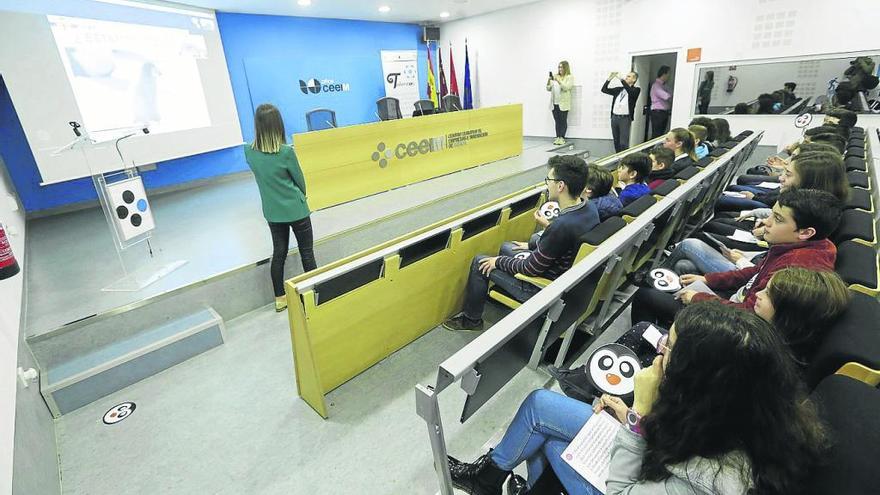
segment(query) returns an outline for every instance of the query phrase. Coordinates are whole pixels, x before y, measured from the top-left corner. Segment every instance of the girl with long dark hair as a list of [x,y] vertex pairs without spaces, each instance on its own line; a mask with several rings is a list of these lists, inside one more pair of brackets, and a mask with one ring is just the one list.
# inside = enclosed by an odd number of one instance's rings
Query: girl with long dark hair
[[310,219],[310,212],[306,199],[306,186],[304,176],[292,147],[287,145],[283,120],[277,108],[269,104],[262,104],[256,110],[254,119],[255,125],[255,140],[249,145],[245,145],[245,158],[254,174],[261,198],[263,214],[268,224],[273,243],[273,252],[270,271],[275,298],[275,311],[283,311],[287,306],[283,289],[284,266],[289,250],[289,240],[290,230],[294,232],[304,272],[313,270],[317,267],[314,255],[312,226]]
[[[594,406],[545,390],[534,391],[523,403],[499,444],[471,465],[450,458],[453,483],[471,495],[501,494],[501,486],[514,467],[526,460],[531,486],[549,464],[570,495],[601,493],[559,457],[592,414],[606,408],[622,423],[612,446],[606,494],[742,494],[781,495],[801,492],[807,474],[820,458],[826,438],[813,405],[809,402],[797,367],[787,346],[770,324],[754,314],[715,302],[693,304],[679,312],[654,364],[636,373],[633,408],[628,408],[620,398],[603,395]],[[517,494],[527,493],[527,487],[517,487]]]

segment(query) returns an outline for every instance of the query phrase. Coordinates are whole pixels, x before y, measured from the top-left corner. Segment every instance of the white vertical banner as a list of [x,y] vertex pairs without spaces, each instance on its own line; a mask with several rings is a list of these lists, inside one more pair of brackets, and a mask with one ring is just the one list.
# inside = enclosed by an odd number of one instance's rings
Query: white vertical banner
[[418,55],[416,50],[404,50],[396,51],[380,50],[381,57],[385,90],[385,96],[399,99],[401,112],[404,117],[412,115],[415,102],[419,100]]

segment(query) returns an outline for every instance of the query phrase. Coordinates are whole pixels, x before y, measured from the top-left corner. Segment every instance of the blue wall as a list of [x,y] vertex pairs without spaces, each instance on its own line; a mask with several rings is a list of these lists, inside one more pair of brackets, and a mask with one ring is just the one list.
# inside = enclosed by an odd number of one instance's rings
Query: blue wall
[[[327,105],[337,111],[339,125],[372,121],[375,96],[384,94],[379,50],[419,50],[419,77],[422,87],[426,81],[426,48],[420,41],[420,27],[415,25],[374,22],[218,13],[217,17],[236,105],[245,141],[253,138],[253,107],[264,101],[251,101],[251,87],[257,91],[259,97],[280,99],[278,103],[286,117],[288,134],[305,130],[304,110]],[[41,178],[5,85],[0,76],[0,150],[26,211],[32,212],[97,199],[90,177],[48,186],[40,186]],[[158,163],[157,169],[143,174],[146,187],[152,189],[244,171],[247,167],[240,148],[231,148]],[[302,95],[297,81],[306,77],[328,78],[352,84],[352,92],[345,94]]]

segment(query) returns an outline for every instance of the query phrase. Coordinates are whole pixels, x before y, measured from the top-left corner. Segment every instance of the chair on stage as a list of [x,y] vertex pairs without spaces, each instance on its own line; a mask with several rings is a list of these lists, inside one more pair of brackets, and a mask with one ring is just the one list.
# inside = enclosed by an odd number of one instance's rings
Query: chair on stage
[[389,97],[383,97],[376,101],[377,109],[377,115],[381,121],[401,119],[402,117],[399,100],[397,98]]
[[441,108],[443,112],[451,112],[458,111],[462,110],[462,106],[458,95],[454,94],[448,94],[442,98],[441,103]]
[[435,109],[433,101],[428,99],[418,100],[414,103],[414,110],[413,117],[417,116],[428,115],[435,113]]
[[312,110],[306,113],[306,118],[308,131],[315,131],[337,127],[335,111],[324,108],[320,108],[318,109]]

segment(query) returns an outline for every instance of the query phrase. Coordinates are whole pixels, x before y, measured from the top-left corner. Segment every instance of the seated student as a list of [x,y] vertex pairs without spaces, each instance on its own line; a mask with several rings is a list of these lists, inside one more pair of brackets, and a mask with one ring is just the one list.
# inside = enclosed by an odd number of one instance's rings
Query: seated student
[[672,167],[675,158],[674,154],[671,150],[664,147],[657,147],[650,151],[649,156],[651,163],[651,170],[647,179],[649,188],[653,190],[661,185],[665,181],[674,177],[675,173]]
[[731,140],[731,134],[729,124],[727,120],[723,118],[716,118],[711,120],[715,128],[715,137],[713,144],[717,147]]
[[843,154],[847,146],[846,139],[837,133],[823,133],[819,134],[805,136],[804,142],[809,143],[820,143],[829,145],[833,147],[841,154]]
[[[596,207],[601,221],[618,214],[622,205],[617,195],[612,192],[613,178],[611,172],[600,167],[596,163],[591,163],[587,166],[586,185],[584,191],[581,195],[581,199],[593,203]],[[525,250],[536,250],[538,242],[544,230],[532,235],[528,243],[513,241],[505,242],[499,254],[512,256]],[[536,210],[534,214],[536,222],[541,229],[546,229],[552,221]]]
[[695,144],[695,139],[692,133],[686,129],[682,128],[674,128],[667,133],[663,146],[673,151],[675,157],[672,167],[676,174],[689,167],[696,165]]
[[600,223],[598,212],[594,203],[579,200],[586,182],[586,167],[582,159],[572,156],[553,156],[549,162],[549,171],[546,180],[549,200],[556,201],[561,209],[559,215],[547,228],[533,251],[523,259],[506,256],[490,257],[481,254],[473,258],[466,287],[462,314],[446,321],[443,326],[451,330],[480,330],[483,326],[482,314],[490,280],[516,299],[524,301],[539,291],[534,285],[516,279],[514,275],[519,273],[529,276],[537,276],[554,279],[571,267],[584,235]]
[[[836,247],[827,237],[838,227],[842,213],[842,202],[828,192],[808,189],[792,189],[782,193],[764,227],[764,240],[770,245],[770,249],[757,266],[724,272],[708,273],[704,276],[687,274],[681,276],[681,283],[685,286],[698,281],[703,283],[714,292],[734,293],[724,302],[748,310],[753,310],[757,292],[763,289],[776,271],[793,266],[822,270],[833,270],[836,257]],[[644,287],[637,290],[632,301],[632,322],[647,321],[667,326],[674,316],[684,305],[714,299],[722,300],[717,295],[685,289],[675,295],[650,288]]]
[[751,108],[749,104],[744,102],[740,102],[735,105],[734,109],[733,114],[737,115],[752,114]]
[[[847,308],[850,296],[846,285],[837,273],[826,271],[817,271],[794,267],[781,270],[775,273],[765,288],[756,294],[755,314],[774,326],[777,333],[786,341],[797,363],[803,367],[808,364],[817,347],[824,339],[827,331]],[[602,393],[590,383],[588,364],[573,369],[561,370],[549,365],[547,371],[556,378],[565,395],[583,401],[592,401]],[[638,322],[614,342],[634,351],[642,368],[650,366],[658,350],[643,337],[650,323]],[[654,327],[662,334],[667,335],[666,329]]]
[[846,137],[848,137],[850,130],[856,125],[858,118],[858,114],[850,110],[842,108],[832,108],[826,113],[823,121],[823,125],[837,125],[846,130]]
[[617,215],[623,206],[619,197],[612,192],[613,184],[613,176],[611,172],[601,167],[594,163],[590,163],[587,167],[587,171],[586,184],[582,198],[588,200],[596,206],[601,221]]
[[[743,174],[737,177],[737,185],[755,185],[764,182],[778,182],[781,174],[783,173],[785,164],[789,161],[784,159],[775,153],[767,158],[766,165],[771,171],[769,175],[751,173]],[[806,143],[802,142],[796,144],[794,149],[791,154],[791,158],[794,158],[797,154],[815,151],[831,152],[840,155],[836,148],[830,145],[819,143]]]
[[777,113],[774,111],[774,107],[776,100],[772,94],[765,93],[758,96],[758,106],[755,112],[757,114],[770,114]]
[[594,406],[544,389],[532,392],[522,403],[498,445],[472,463],[463,463],[449,456],[452,483],[470,495],[501,495],[504,481],[520,463],[527,463],[528,482],[514,475],[508,486],[508,493],[524,494],[549,466],[570,495],[602,494],[564,461],[561,455],[592,415],[604,409],[621,422],[610,451],[610,463],[606,486],[606,494],[656,494],[739,495],[747,493],[789,494],[802,492],[809,472],[820,462],[826,447],[826,433],[800,379],[798,370],[783,342],[768,323],[755,315],[712,302],[690,306],[680,313],[652,365],[635,374],[634,405],[630,408],[619,398],[604,394]]
[[[849,199],[850,191],[849,183],[842,157],[834,151],[811,151],[797,154],[788,162],[784,163],[784,172],[780,179],[780,191],[796,188],[822,190],[830,193],[844,203]],[[762,233],[762,220],[771,215],[771,208],[761,208],[741,210],[736,218],[717,217],[704,225],[702,231],[723,236],[732,235],[736,229],[754,231],[759,239]],[[726,239],[720,239],[729,247],[742,247],[733,244]],[[752,246],[747,246],[745,250],[757,250]],[[803,148],[816,145],[802,145]]]
[[846,310],[850,296],[847,286],[837,274],[831,271],[817,271],[794,267],[781,270],[775,273],[765,288],[757,293],[754,312],[763,319],[771,323],[788,344],[797,362],[802,366],[807,366],[815,351],[836,319]]
[[708,155],[710,151],[706,143],[706,139],[708,134],[707,130],[704,126],[698,125],[691,125],[688,129],[694,136],[696,145],[695,154],[698,161]]
[[698,116],[690,120],[689,127],[696,125],[703,126],[706,130],[706,136],[702,139],[702,143],[706,145],[709,152],[713,151],[715,147],[713,143],[717,138],[717,129],[714,120],[708,117],[702,116]]
[[634,152],[622,158],[617,168],[620,191],[619,196],[621,203],[624,207],[630,203],[643,196],[650,193],[650,189],[645,182],[651,170],[650,160],[646,154],[641,152]]

